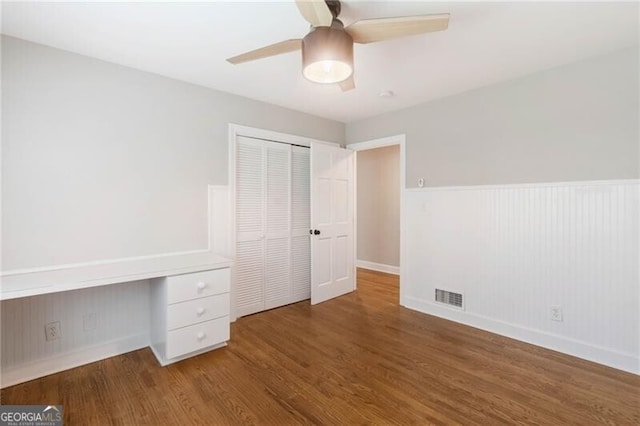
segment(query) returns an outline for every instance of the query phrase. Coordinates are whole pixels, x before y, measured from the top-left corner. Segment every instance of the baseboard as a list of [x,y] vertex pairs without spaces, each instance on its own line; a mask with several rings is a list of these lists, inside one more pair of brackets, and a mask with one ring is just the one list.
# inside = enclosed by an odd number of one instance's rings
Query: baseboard
[[2,369],[0,376],[0,388],[4,388],[52,374],[136,350],[149,346],[149,340],[148,333],[145,333],[112,341],[106,343],[61,354],[35,361]]
[[163,367],[174,363],[194,357],[214,350],[222,348],[227,346],[227,341],[202,349],[192,352],[186,354],[181,356],[175,357],[171,359],[166,359],[159,350],[152,345],[150,347],[159,364]]
[[356,260],[356,267],[372,270],[391,274],[400,275],[400,269],[398,266],[394,266],[388,265],[372,262],[361,260]]
[[404,295],[401,299],[401,305],[413,310],[447,319],[456,322],[553,350],[635,374],[640,375],[640,358],[632,354],[619,352],[562,336],[505,322],[495,319],[463,311],[447,308],[428,301]]

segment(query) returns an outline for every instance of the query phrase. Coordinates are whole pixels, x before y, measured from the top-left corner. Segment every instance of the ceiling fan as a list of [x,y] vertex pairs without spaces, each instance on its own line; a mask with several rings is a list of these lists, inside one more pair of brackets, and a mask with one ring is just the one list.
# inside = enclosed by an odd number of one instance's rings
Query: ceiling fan
[[338,19],[341,9],[340,0],[294,0],[303,18],[311,24],[311,31],[302,39],[290,39],[235,56],[226,60],[234,65],[302,49],[303,76],[312,82],[328,84],[338,83],[344,92],[355,88],[353,73],[353,42],[364,44],[424,33],[447,30],[450,14],[436,14],[359,20],[345,28],[342,22]]

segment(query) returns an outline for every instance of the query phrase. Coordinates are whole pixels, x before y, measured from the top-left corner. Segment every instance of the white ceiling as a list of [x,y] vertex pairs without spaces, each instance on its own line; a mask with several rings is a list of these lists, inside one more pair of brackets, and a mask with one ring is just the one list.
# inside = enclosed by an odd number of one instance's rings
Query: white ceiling
[[[2,2],[2,33],[35,42],[325,117],[348,122],[398,109],[634,45],[638,44],[638,3],[622,3],[486,3],[370,1],[343,1],[342,21],[347,25],[356,19],[450,12],[451,18],[448,31],[355,47],[355,73],[357,89],[344,93],[336,86],[323,86],[306,81],[301,74],[300,54],[292,53],[235,66],[224,61],[228,57],[285,39],[303,37],[309,29],[292,0],[276,2],[144,3],[64,3]],[[392,90],[397,96],[383,99],[377,95],[381,90]]]

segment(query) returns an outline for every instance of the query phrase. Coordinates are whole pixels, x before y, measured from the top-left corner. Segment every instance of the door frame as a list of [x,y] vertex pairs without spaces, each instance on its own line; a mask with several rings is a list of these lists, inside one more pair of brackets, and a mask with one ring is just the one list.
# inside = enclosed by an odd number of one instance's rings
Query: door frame
[[236,310],[236,275],[235,261],[236,257],[236,187],[235,183],[236,173],[236,159],[237,137],[242,136],[274,142],[310,147],[312,142],[336,146],[342,146],[338,143],[326,141],[290,134],[236,124],[229,122],[228,129],[228,166],[229,208],[228,235],[229,253],[234,262],[231,268],[230,303],[230,321],[233,322],[237,319]]
[[405,295],[403,289],[403,278],[406,272],[406,250],[404,245],[405,237],[405,210],[406,174],[406,134],[399,134],[393,136],[370,140],[346,145],[348,149],[353,149],[356,153],[355,166],[355,190],[356,196],[354,208],[355,222],[354,226],[355,230],[354,255],[357,262],[357,190],[357,152],[391,146],[399,146],[400,150],[400,244],[399,293],[400,297],[399,304],[404,306]]

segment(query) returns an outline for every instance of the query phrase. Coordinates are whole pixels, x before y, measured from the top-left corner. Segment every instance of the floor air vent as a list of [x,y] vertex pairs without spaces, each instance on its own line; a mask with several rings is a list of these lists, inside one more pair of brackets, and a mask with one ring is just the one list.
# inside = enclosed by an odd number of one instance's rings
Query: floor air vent
[[441,303],[449,305],[460,309],[464,309],[463,304],[463,294],[440,289],[435,289],[435,301]]

